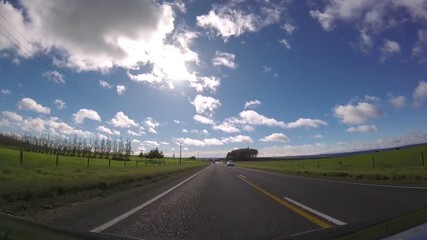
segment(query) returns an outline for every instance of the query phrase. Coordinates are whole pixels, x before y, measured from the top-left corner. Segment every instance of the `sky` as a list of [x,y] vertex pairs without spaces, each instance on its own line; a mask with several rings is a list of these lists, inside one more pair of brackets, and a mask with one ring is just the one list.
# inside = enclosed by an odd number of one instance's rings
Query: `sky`
[[1,0],[0,5],[0,132],[7,133],[29,134],[70,140],[76,136],[82,139],[130,139],[134,153],[159,148],[168,156],[178,156],[181,144],[183,157],[223,157],[234,148],[257,148],[260,156],[288,156],[343,152],[391,147],[427,142],[427,0],[326,0],[320,1],[274,0],[170,1],[144,0],[23,0],[17,1]]

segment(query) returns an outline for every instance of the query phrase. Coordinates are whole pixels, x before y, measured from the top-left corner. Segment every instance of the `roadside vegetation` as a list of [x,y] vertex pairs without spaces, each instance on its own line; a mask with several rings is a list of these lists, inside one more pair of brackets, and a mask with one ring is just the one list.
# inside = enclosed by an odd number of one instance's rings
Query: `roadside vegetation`
[[179,159],[165,158],[160,159],[144,158],[137,156],[131,156],[125,161],[94,158],[88,158],[47,154],[32,152],[22,152],[22,164],[21,161],[20,150],[11,149],[0,147],[0,203],[5,203],[17,200],[22,200],[26,201],[32,199],[49,197],[82,191],[96,189],[105,190],[113,186],[123,184],[132,184],[136,185],[151,181],[172,174],[200,167],[205,163],[202,161],[186,159],[182,159],[181,164]]
[[239,166],[260,169],[270,171],[291,173],[311,176],[341,178],[352,180],[366,181],[387,182],[393,183],[398,182],[402,183],[427,184],[427,144],[425,145],[372,151],[351,155],[322,158],[294,158],[254,161],[242,161],[237,164]]

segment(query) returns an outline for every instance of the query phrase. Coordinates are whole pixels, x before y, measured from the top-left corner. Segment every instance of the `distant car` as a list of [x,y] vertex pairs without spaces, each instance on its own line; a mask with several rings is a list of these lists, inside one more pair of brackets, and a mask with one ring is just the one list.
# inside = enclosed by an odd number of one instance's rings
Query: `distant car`
[[228,160],[230,161],[227,161],[227,166],[235,166],[234,162],[232,160]]

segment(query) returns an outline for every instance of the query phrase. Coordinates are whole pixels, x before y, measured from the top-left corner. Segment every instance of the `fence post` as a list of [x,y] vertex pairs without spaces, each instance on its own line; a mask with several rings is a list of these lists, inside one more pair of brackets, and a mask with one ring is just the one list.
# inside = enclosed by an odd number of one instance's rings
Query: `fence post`
[[87,159],[87,168],[89,168],[90,154]]
[[109,158],[109,168],[111,168],[111,158]]
[[372,167],[375,168],[375,161],[373,157],[372,160]]
[[423,167],[425,166],[424,157],[423,158],[423,153],[421,153],[421,163]]
[[320,168],[320,164],[318,160],[317,163],[317,167]]
[[59,154],[57,152],[56,157],[56,163],[55,161],[56,167],[58,166],[58,162]]
[[20,150],[20,165],[22,165],[23,161],[23,150]]
[[341,171],[343,168],[342,161],[341,159],[339,163],[340,165],[340,166]]

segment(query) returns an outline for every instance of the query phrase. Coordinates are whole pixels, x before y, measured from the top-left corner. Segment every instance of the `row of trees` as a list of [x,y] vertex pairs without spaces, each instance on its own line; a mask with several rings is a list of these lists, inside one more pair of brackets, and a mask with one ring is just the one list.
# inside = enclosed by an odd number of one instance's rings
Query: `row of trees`
[[228,160],[232,160],[236,161],[243,160],[249,160],[254,159],[256,158],[258,154],[258,150],[256,149],[252,149],[248,147],[248,148],[237,149],[233,150],[232,151],[227,153],[226,158]]
[[122,138],[113,140],[107,139],[88,139],[76,136],[72,139],[63,137],[52,137],[49,135],[33,136],[35,135],[20,135],[12,133],[0,133],[0,144],[9,147],[22,149],[26,151],[36,152],[48,154],[57,154],[67,156],[99,158],[103,158],[107,159],[111,158],[115,160],[129,160],[129,158],[132,153],[131,141],[127,138],[124,142]]

